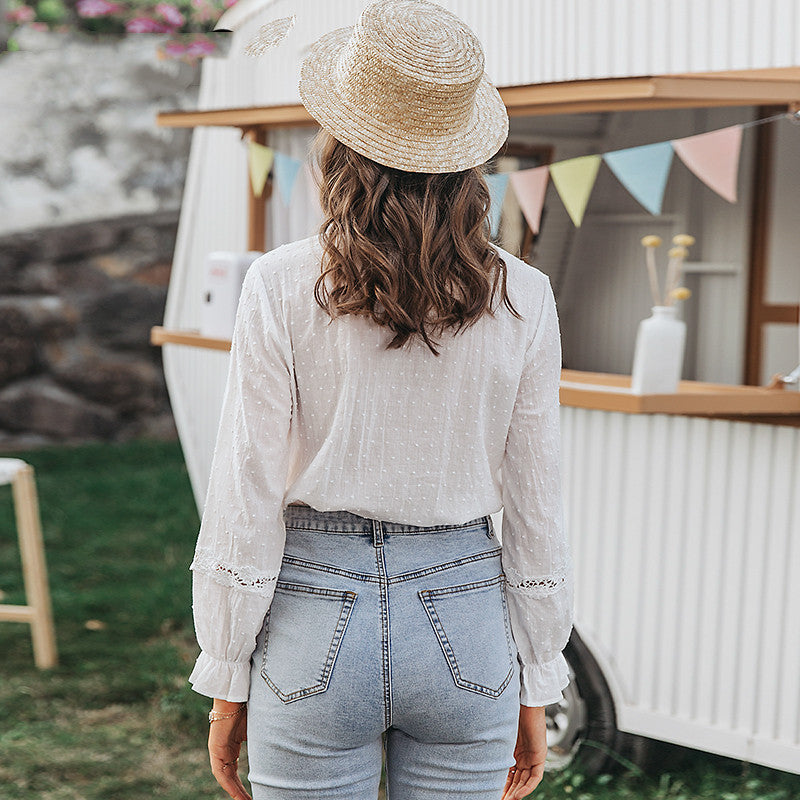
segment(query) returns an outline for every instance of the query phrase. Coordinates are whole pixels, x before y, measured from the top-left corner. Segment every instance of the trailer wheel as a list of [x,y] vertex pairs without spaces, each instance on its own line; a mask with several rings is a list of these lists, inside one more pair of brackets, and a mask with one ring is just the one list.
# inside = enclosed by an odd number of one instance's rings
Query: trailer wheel
[[564,700],[546,708],[548,747],[547,770],[561,770],[571,766],[589,774],[600,774],[620,767],[620,756],[641,765],[646,760],[649,740],[623,733],[617,730],[614,706],[610,691],[601,670],[577,632],[574,629],[564,652],[569,666],[570,682],[563,692]]

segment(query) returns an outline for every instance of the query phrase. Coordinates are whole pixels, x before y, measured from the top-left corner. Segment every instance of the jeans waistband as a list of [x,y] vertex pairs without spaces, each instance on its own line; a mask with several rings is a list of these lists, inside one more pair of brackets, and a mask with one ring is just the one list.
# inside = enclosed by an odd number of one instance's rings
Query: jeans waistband
[[466,522],[431,526],[420,526],[365,517],[344,510],[320,511],[309,506],[289,505],[284,508],[283,516],[286,526],[297,529],[320,531],[326,533],[373,534],[378,527],[385,534],[422,534],[472,528],[483,525],[487,525],[489,534],[493,532],[493,524],[490,515],[481,516]]

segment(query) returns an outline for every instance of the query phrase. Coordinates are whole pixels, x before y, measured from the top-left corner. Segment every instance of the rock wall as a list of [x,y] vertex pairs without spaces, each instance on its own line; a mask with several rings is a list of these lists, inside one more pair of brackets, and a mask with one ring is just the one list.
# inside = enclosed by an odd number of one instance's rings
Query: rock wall
[[149,327],[162,321],[190,141],[191,131],[159,129],[154,122],[158,110],[196,107],[200,68],[156,59],[154,36],[133,36],[106,42],[73,35],[27,31],[22,51],[0,57],[0,353],[0,448],[7,450],[54,442],[175,435],[158,349],[149,345]]
[[150,327],[162,321],[177,223],[177,212],[141,217],[127,217],[15,234],[0,240],[0,447],[9,448],[53,442],[95,439],[122,439],[137,436],[171,437],[175,435],[161,364],[161,350],[148,344]]

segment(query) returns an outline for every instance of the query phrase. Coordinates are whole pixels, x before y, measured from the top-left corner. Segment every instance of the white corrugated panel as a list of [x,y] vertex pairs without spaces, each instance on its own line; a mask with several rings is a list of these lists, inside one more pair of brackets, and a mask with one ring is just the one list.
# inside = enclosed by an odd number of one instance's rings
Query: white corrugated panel
[[618,724],[623,730],[661,737],[795,772],[800,761],[800,660],[800,572],[800,430],[795,428],[664,415],[631,415],[565,407],[562,411],[567,520],[576,566],[576,624],[596,648],[616,689]]
[[[443,0],[440,4],[461,16],[478,34],[485,46],[488,75],[500,86],[597,78],[796,66],[800,63],[800,4],[791,0],[492,0]],[[366,0],[239,0],[239,15],[250,6],[255,12],[236,29],[228,59],[215,59],[209,66],[223,81],[225,90],[207,98],[203,108],[299,103],[296,87],[300,63],[309,44],[329,30],[354,24]],[[265,22],[296,13],[297,24],[283,43],[256,60],[242,54],[245,46]]]
[[[205,260],[208,253],[217,250],[246,251],[248,188],[246,147],[237,128],[199,128],[194,132],[164,322],[165,327],[176,330],[198,329],[199,325]],[[203,507],[229,358],[227,353],[166,344],[163,349],[165,371],[173,410],[198,508]],[[270,248],[309,235],[319,226],[320,215],[315,189],[304,171],[298,178],[289,207],[285,206],[277,194],[268,204],[267,230]],[[301,158],[306,156],[312,133],[308,130],[273,131],[270,142],[285,154]],[[206,68],[211,61],[205,61],[203,72],[201,103],[220,93],[219,74]]]

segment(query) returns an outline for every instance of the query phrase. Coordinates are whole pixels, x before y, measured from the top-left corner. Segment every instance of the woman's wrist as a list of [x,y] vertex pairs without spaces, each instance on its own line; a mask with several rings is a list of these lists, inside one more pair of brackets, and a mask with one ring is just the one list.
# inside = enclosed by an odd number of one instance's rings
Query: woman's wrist
[[224,713],[231,713],[237,711],[242,706],[247,703],[241,702],[233,702],[217,698],[213,698],[213,710]]

